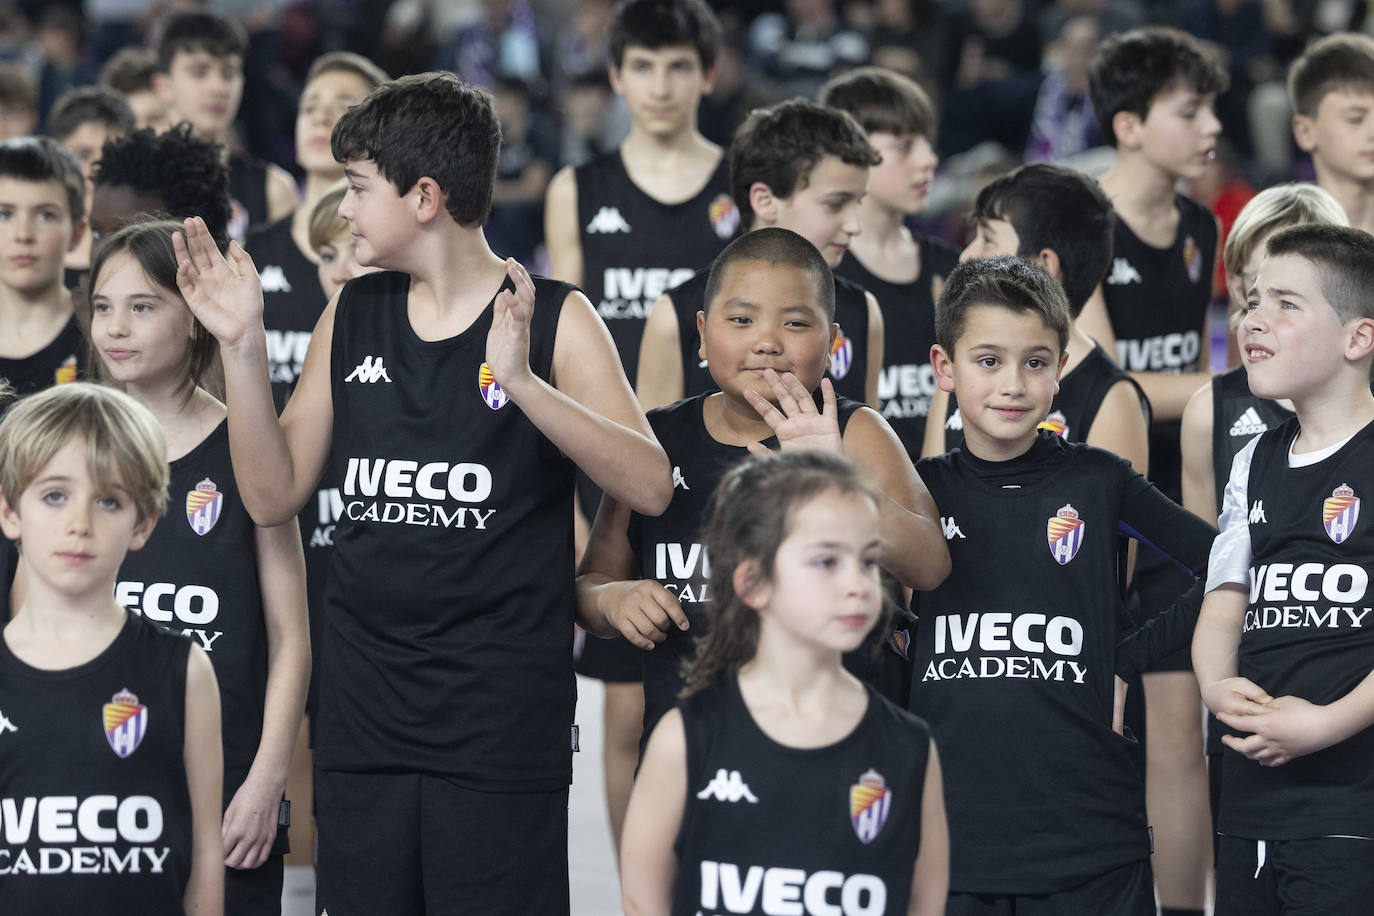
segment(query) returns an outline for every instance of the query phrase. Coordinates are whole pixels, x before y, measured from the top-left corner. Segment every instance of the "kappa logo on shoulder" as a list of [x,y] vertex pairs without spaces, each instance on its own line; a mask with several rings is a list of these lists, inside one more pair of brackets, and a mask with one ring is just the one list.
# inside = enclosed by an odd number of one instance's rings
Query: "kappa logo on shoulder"
[[345,383],[354,381],[369,384],[381,381],[392,383],[383,362],[383,358],[369,355],[344,378]]
[[945,424],[944,428],[949,431],[962,431],[963,427],[963,422],[960,410],[957,406],[954,411],[948,418]]
[[686,491],[690,489],[682,473],[680,466],[673,466],[673,489],[681,488]]
[[1250,508],[1248,520],[1249,524],[1267,524],[1267,520],[1262,500],[1256,500]]
[[616,206],[601,207],[584,229],[589,234],[599,234],[632,233],[632,228],[624,218],[617,207]]
[[721,768],[703,790],[696,794],[699,801],[713,798],[718,801],[734,803],[743,800],[753,804],[758,802],[738,770],[727,770]]
[[290,293],[294,290],[285,275],[283,267],[276,265],[265,265],[259,273],[260,284],[264,293]]
[[947,540],[960,539],[965,539],[965,536],[952,515],[948,517],[941,517],[940,521],[944,536]]
[[1131,283],[1142,283],[1143,279],[1140,273],[1124,258],[1117,257],[1113,259],[1112,270],[1104,282],[1109,285],[1127,285]]

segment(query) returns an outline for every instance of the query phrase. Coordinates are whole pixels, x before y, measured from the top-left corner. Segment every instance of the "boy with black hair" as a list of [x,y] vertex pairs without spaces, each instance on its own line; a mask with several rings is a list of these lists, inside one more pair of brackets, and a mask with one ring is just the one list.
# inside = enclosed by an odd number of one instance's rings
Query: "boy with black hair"
[[[48,132],[79,162],[85,182],[85,206],[87,214],[91,212],[93,191],[92,172],[106,140],[120,138],[135,129],[132,109],[118,92],[104,87],[80,87],[64,93],[54,104],[48,118]],[[79,272],[90,266],[91,236],[87,225],[78,246],[65,259],[66,272],[65,283],[71,289],[79,279]]]
[[[1227,73],[1195,38],[1172,28],[1148,27],[1107,38],[1090,76],[1092,100],[1105,137],[1117,149],[1117,160],[1101,181],[1117,212],[1112,267],[1098,296],[1087,304],[1080,320],[1085,330],[1105,346],[1114,341],[1118,364],[1140,382],[1154,410],[1149,446],[1151,479],[1170,499],[1181,500],[1180,417],[1190,395],[1210,378],[1206,361],[1206,329],[1218,238],[1217,220],[1206,207],[1174,190],[1179,181],[1199,178],[1212,162],[1221,126],[1213,111],[1214,98],[1228,86]],[[1200,914],[1205,902],[1207,831],[1206,813],[1197,802],[1206,790],[1206,776],[1198,735],[1198,689],[1185,652],[1163,659],[1145,678],[1150,810],[1158,841],[1156,863],[1162,905],[1170,912]],[[1187,587],[1188,579],[1156,551],[1146,550],[1138,556],[1132,601],[1144,618],[1159,613],[1171,598]]]
[[[819,249],[833,270],[860,231],[859,215],[870,169],[879,159],[858,124],[846,113],[802,98],[751,112],[734,136],[729,152],[731,190],[746,232],[773,225],[796,232]],[[701,350],[697,316],[705,313],[705,291],[710,271],[703,268],[655,302],[641,348],[636,390],[645,408],[661,406],[717,387]],[[884,334],[883,316],[874,297],[854,281],[835,277],[835,321],[840,327],[827,369],[838,394],[875,408]]]
[[20,396],[57,384],[75,381],[85,374],[85,341],[73,309],[72,296],[64,284],[63,259],[79,242],[85,227],[85,188],[79,165],[53,138],[27,136],[0,142],[0,378],[7,379]]
[[1334,196],[1346,212],[1351,226],[1368,231],[1374,230],[1374,161],[1368,154],[1368,131],[1374,117],[1374,39],[1360,33],[1337,33],[1315,42],[1290,66],[1287,83],[1290,103],[1293,111],[1292,130],[1298,147],[1311,155],[1317,183]]
[[1374,356],[1374,314],[1367,292],[1374,280],[1374,238],[1359,229],[1306,224],[1272,236],[1237,335],[1251,391],[1260,397],[1291,399],[1297,416],[1252,440],[1233,462],[1192,650],[1205,703],[1226,726],[1215,910],[1219,916],[1266,916],[1283,912],[1366,913],[1374,887],[1374,630],[1364,624],[1373,597],[1368,572],[1374,565],[1374,530],[1360,512],[1361,496],[1374,488],[1374,398],[1369,385]]
[[[1066,438],[1103,448],[1127,459],[1139,472],[1147,474],[1149,406],[1138,384],[1116,365],[1111,356],[1079,327],[1077,317],[1106,274],[1111,257],[1111,237],[1115,216],[1110,202],[1097,184],[1078,172],[1048,164],[1030,164],[995,179],[978,194],[971,219],[976,235],[961,254],[960,261],[1010,254],[1037,264],[1062,284],[1073,322],[1068,343],[1068,356],[1050,412],[1041,425]],[[952,450],[962,443],[962,419],[956,399],[941,389],[932,400],[932,415],[945,421],[928,423],[924,452],[927,457]]]
[[230,173],[230,194],[235,206],[229,234],[234,239],[244,239],[249,226],[282,218],[298,206],[296,183],[284,169],[229,150],[231,130],[244,89],[243,60],[248,40],[241,24],[208,12],[184,12],[167,20],[157,46],[159,72],[154,76],[154,88],[167,108],[170,123],[189,122],[195,135],[222,145]]
[[567,795],[573,742],[572,607],[572,503],[575,464],[614,497],[649,515],[662,511],[672,492],[671,470],[625,380],[608,335],[586,298],[565,283],[531,278],[520,265],[492,255],[483,237],[499,151],[499,131],[489,95],[446,73],[428,73],[388,82],[343,115],[332,134],[332,148],[351,182],[339,212],[350,222],[360,263],[389,269],[350,281],[326,309],[314,334],[296,390],[278,421],[271,398],[258,276],[242,247],[231,243],[227,262],[197,219],[178,237],[182,290],[194,313],[222,343],[232,452],[245,505],[259,524],[282,524],[311,499],[330,452],[343,470],[343,506],[326,594],[315,752],[320,835],[317,908],[334,913],[567,913]]
[[[1020,912],[1154,916],[1155,907],[1149,858],[1151,851],[1137,745],[1121,733],[1122,680],[1135,675],[1137,643],[1117,644],[1128,623],[1118,587],[1121,533],[1151,541],[1191,571],[1203,568],[1215,530],[1173,503],[1117,456],[1038,428],[1053,400],[1073,322],[1063,288],[1048,273],[1019,257],[966,260],[951,274],[936,311],[938,343],[930,354],[941,388],[959,395],[965,444],[948,454],[922,460],[916,467],[940,509],[953,567],[945,582],[912,603],[921,623],[915,634],[910,709],[927,720],[948,764],[946,786],[951,842],[950,916]],[[1179,605],[1196,607],[1201,583]]]
[[136,129],[151,128],[160,132],[168,127],[166,107],[154,90],[154,78],[158,71],[157,56],[152,50],[131,46],[120,49],[107,61],[100,71],[98,84],[122,94],[134,113]]
[[867,194],[859,210],[863,231],[835,271],[876,295],[885,322],[885,343],[878,389],[879,411],[900,436],[913,460],[920,456],[931,398],[937,389],[930,361],[930,349],[934,342],[934,305],[946,277],[957,261],[957,253],[938,242],[914,237],[904,221],[924,208],[938,161],[931,144],[936,132],[935,108],[924,91],[911,79],[881,68],[861,67],[833,79],[822,88],[818,101],[853,115],[883,158],[871,171]]

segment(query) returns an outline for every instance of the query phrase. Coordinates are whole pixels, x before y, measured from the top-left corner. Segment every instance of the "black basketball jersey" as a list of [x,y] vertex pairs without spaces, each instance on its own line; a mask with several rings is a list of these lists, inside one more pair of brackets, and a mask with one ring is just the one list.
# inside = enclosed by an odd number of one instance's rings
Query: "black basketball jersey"
[[142,549],[128,552],[120,570],[114,596],[122,605],[167,629],[191,638],[206,651],[215,669],[221,701],[226,804],[246,777],[261,740],[267,673],[267,643],[256,557],[256,529],[239,496],[229,451],[228,424],[225,420],[189,453],[171,462],[167,511]]
[[[1049,430],[1070,441],[1085,442],[1103,401],[1112,387],[1124,380],[1135,388],[1148,424],[1150,416],[1149,401],[1137,383],[1114,363],[1102,347],[1095,343],[1093,348],[1077,366],[1061,378],[1048,415],[1038,428]],[[948,400],[944,439],[946,452],[961,447],[964,441],[962,419],[955,396],[951,394]]]
[[[1374,423],[1364,428],[1334,454],[1306,467],[1288,467],[1288,451],[1300,428],[1296,418],[1262,435],[1253,454],[1247,487],[1251,551],[1250,592],[1240,640],[1238,672],[1276,697],[1294,696],[1322,706],[1349,694],[1374,668],[1374,590],[1369,587],[1370,570],[1374,569],[1374,527],[1361,511],[1363,499],[1374,493]],[[1218,828],[1223,834],[1258,839],[1290,839],[1340,835],[1374,838],[1374,726],[1336,745],[1276,767],[1263,767],[1227,747],[1224,752],[1224,793]]]
[[[573,466],[503,392],[483,360],[493,312],[491,303],[467,329],[448,339],[426,342],[417,336],[408,318],[409,275],[387,271],[349,281],[340,295],[334,322],[332,355],[333,457],[341,482],[342,516],[334,530],[334,555],[327,584],[315,763],[328,770],[433,773],[480,791],[553,791],[570,783],[574,693],[572,646],[574,607],[572,525]],[[536,278],[529,361],[539,378],[550,378],[558,317],[571,285]]]
[[957,264],[958,253],[942,243],[923,239],[920,243],[920,272],[915,281],[907,284],[894,284],[879,278],[862,265],[852,253],[847,253],[835,273],[857,283],[876,297],[884,319],[884,357],[879,382],[879,411],[899,436],[913,461],[919,459],[931,399],[936,389],[934,370],[930,363],[930,348],[935,343],[934,308],[946,278]]
[[267,164],[254,158],[231,152],[229,158],[229,188],[231,211],[228,233],[230,238],[242,241],[247,235],[250,228],[268,220],[269,210],[266,187],[268,171]]
[[583,261],[583,290],[608,326],[631,385],[635,382],[642,329],[654,302],[668,290],[689,278],[697,268],[709,263],[737,233],[741,218],[729,191],[728,162],[724,156],[704,186],[695,196],[681,203],[665,204],[650,196],[632,181],[616,148],[576,168],[577,214]]
[[35,669],[16,658],[0,638],[0,828],[0,912],[18,914],[117,913],[180,914],[192,858],[192,816],[183,754],[188,643],[130,615],[110,646],[86,664],[59,671]]
[[[1116,644],[1127,622],[1118,587],[1118,536],[1127,528],[1162,545],[1187,528],[1180,511],[1115,454],[1043,432],[1028,453],[1008,462],[984,462],[964,450],[922,460],[917,468],[940,510],[953,566],[942,585],[913,599],[919,622],[914,641],[911,710],[929,722],[943,758],[951,843],[951,889],[974,894],[1049,894],[1150,854],[1138,745],[1111,730]],[[1211,529],[1196,542],[1191,568],[1204,567]]]
[[313,747],[320,676],[319,649],[323,642],[324,611],[323,596],[332,561],[334,533],[343,512],[343,504],[336,467],[331,459],[327,464],[313,495],[303,507],[298,516],[306,569],[306,584],[311,644],[315,652],[306,701],[306,711],[310,719],[310,739]]
[[839,742],[820,748],[797,749],[774,742],[756,725],[733,677],[693,695],[680,703],[686,739],[687,789],[685,811],[675,847],[679,862],[673,896],[673,916],[729,914],[825,913],[901,916],[907,912],[914,866],[920,845],[921,808],[930,740],[926,724],[868,689],[868,707],[856,728]]
[[1283,407],[1274,401],[1254,395],[1248,385],[1248,378],[1244,367],[1238,367],[1227,372],[1214,376],[1212,382],[1213,426],[1212,449],[1216,504],[1219,511],[1224,502],[1224,490],[1230,475],[1235,456],[1254,438],[1271,429],[1276,429],[1295,416],[1294,412]]
[[[7,379],[16,395],[22,396],[40,391],[57,384],[63,384],[85,378],[87,343],[74,315],[49,343],[31,355],[21,358],[0,358],[0,379]],[[5,403],[0,403],[0,413],[5,409]]]
[[[866,392],[869,322],[866,292],[859,284],[839,276],[834,276],[836,297],[834,322],[839,325],[840,331],[831,349],[828,375],[832,378],[836,394],[864,403]],[[685,397],[718,389],[705,360],[700,357],[701,340],[697,330],[697,313],[703,310],[705,290],[710,270],[704,268],[668,292],[678,323],[678,335],[683,371],[683,391]]]
[[[673,466],[674,489],[670,505],[659,516],[644,516],[632,512],[626,534],[636,557],[640,578],[655,580],[678,599],[691,624],[687,632],[671,629],[663,642],[643,654],[645,707],[642,744],[662,715],[676,704],[678,695],[685,683],[681,670],[682,663],[695,656],[695,642],[706,634],[709,626],[707,607],[710,567],[700,535],[708,514],[712,495],[723,474],[749,454],[747,448],[721,443],[708,433],[702,413],[710,392],[704,392],[647,413],[650,426]],[[836,404],[841,434],[861,403],[840,397]],[[769,448],[777,448],[776,436],[763,441]]]
[[244,244],[258,270],[264,301],[263,319],[266,330],[269,372],[276,409],[280,413],[296,384],[312,332],[327,303],[320,285],[317,268],[300,250],[291,234],[292,217],[289,215],[275,222],[256,226],[249,232]]

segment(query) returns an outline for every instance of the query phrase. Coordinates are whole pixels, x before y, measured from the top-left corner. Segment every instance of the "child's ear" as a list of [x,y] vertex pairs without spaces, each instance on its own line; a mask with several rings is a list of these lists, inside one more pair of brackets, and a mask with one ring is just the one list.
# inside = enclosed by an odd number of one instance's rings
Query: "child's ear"
[[1043,248],[1037,256],[1036,263],[1057,280],[1062,281],[1062,266],[1059,256],[1055,250],[1051,248]]
[[713,91],[718,75],[719,70],[718,65],[714,65],[704,72],[702,95],[710,95]]
[[128,549],[134,551],[141,549],[146,543],[151,535],[158,520],[159,516],[152,516],[141,520],[134,526]]
[[754,228],[776,224],[778,217],[778,201],[768,185],[763,182],[754,182],[749,189],[749,202],[752,210],[757,217],[754,221]]
[[84,235],[87,228],[87,220],[83,219],[73,220],[73,227],[71,236],[67,248],[68,253],[74,251],[80,243]]
[[1295,114],[1292,119],[1292,133],[1297,144],[1302,151],[1309,153],[1313,152],[1316,146],[1315,125],[1311,117],[1300,114]]
[[938,387],[948,393],[953,393],[955,389],[952,366],[953,362],[952,358],[938,343],[931,347],[930,356],[932,366],[934,370]]
[[1138,146],[1140,142],[1140,134],[1143,124],[1143,119],[1137,114],[1125,110],[1117,112],[1112,118],[1111,125],[1116,138],[1118,147],[1132,149]]
[[421,223],[428,223],[445,211],[445,201],[446,197],[432,177],[422,176],[417,181],[411,192],[416,195],[415,210],[416,220]]
[[705,350],[704,335],[704,331],[706,319],[706,314],[704,310],[699,310],[696,314],[696,326],[699,340],[698,357],[702,360],[706,360],[707,356]]
[[766,606],[771,596],[771,590],[767,582],[762,579],[761,570],[756,559],[747,559],[737,565],[732,575],[732,587],[745,605],[756,611]]
[[620,73],[618,65],[612,60],[607,62],[607,72],[608,78],[612,91],[617,95],[623,95],[623,91],[620,79]]
[[1345,355],[1346,359],[1353,362],[1368,358],[1374,351],[1374,318],[1361,318],[1352,323],[1350,330]]
[[3,491],[0,489],[0,531],[11,540],[18,541],[20,536],[19,515],[16,509],[11,506]]
[[1065,367],[1069,359],[1070,352],[1068,347],[1066,346],[1062,353],[1056,372],[1055,379],[1055,385],[1054,389],[1056,394],[1060,391],[1060,381]]

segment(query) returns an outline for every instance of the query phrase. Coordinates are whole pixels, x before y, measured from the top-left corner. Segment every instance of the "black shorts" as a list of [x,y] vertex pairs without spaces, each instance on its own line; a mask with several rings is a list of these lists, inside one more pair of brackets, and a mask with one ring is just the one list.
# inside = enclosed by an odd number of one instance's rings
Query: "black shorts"
[[284,856],[280,854],[272,854],[257,868],[245,870],[225,867],[225,913],[246,916],[281,916]]
[[[1135,621],[1140,625],[1164,612],[1175,599],[1184,593],[1193,585],[1194,578],[1169,561],[1163,565],[1142,569],[1138,572],[1129,596],[1128,607]],[[1192,671],[1191,648],[1190,644],[1157,661],[1145,673],[1184,671]],[[1142,553],[1151,548],[1141,547],[1137,554]]]
[[417,774],[358,774],[316,769],[315,780],[318,815],[317,913],[327,910],[330,916],[443,916],[479,913],[488,916],[568,915],[568,790],[523,794],[486,793],[463,788],[443,778]]
[[574,669],[577,674],[610,683],[643,683],[643,651],[627,641],[622,635],[607,640],[586,633],[581,641],[581,651],[575,656]]
[[1338,837],[1268,841],[1222,836],[1218,845],[1215,916],[1366,916],[1374,911],[1374,840]]
[[1151,867],[1148,859],[1142,859],[1116,868],[1065,890],[1047,894],[1024,895],[972,894],[951,891],[945,910],[946,916],[1082,916],[1089,913],[1098,916],[1155,916],[1156,910]]

